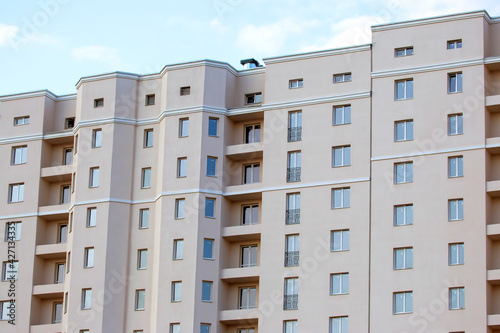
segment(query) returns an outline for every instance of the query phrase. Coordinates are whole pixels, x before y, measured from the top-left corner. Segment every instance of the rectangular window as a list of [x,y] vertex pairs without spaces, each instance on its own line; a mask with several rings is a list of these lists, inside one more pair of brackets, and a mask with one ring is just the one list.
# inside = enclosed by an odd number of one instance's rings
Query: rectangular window
[[213,260],[214,259],[213,250],[214,240],[212,239],[204,239],[203,246],[203,259]]
[[17,310],[17,307],[15,307],[15,302],[14,300],[12,304],[11,301],[0,301],[0,320],[7,320],[14,319],[14,315],[12,318],[10,315],[10,311],[9,307],[14,306]]
[[175,215],[176,219],[183,219],[185,216],[185,199],[176,199]]
[[350,124],[351,122],[351,105],[347,105],[343,106],[339,106],[333,107],[333,125],[337,125]]
[[340,146],[338,147],[333,147],[332,150],[333,151],[332,158],[332,167],[336,167],[347,166],[351,165],[351,147],[349,146]]
[[59,284],[64,283],[65,271],[65,264],[63,263],[56,263],[55,268],[56,266],[55,273],[55,284]]
[[87,227],[95,227],[96,225],[97,209],[96,207],[92,207],[87,209]]
[[292,111],[294,112],[289,112],[288,123],[288,142],[301,141],[302,129],[302,112],[300,111]]
[[69,233],[73,232],[72,231],[73,226],[74,214],[73,212],[70,212],[69,217],[68,225],[69,229]]
[[205,198],[205,217],[210,218],[215,218],[215,201],[217,201],[213,198]]
[[174,260],[179,260],[183,259],[183,248],[184,240],[182,239],[178,239],[174,240],[173,261]]
[[398,48],[395,49],[395,57],[400,57],[412,55],[414,54],[414,51],[412,46],[408,47]]
[[140,311],[145,309],[145,290],[136,290],[135,309],[136,311]]
[[61,187],[61,192],[60,203],[63,204],[68,204],[70,201],[70,185],[65,185]]
[[60,243],[66,243],[67,239],[67,224],[60,224],[58,227],[58,235],[57,242]]
[[398,248],[394,249],[394,268],[395,270],[404,269],[409,269],[413,268],[413,249],[412,247],[409,247],[405,248]]
[[400,141],[404,141],[413,140],[413,120],[405,120],[403,121],[399,121],[395,122],[395,140],[396,142]]
[[289,152],[288,155],[288,160],[287,165],[288,163],[287,174],[287,182],[296,182],[301,181],[301,154],[300,150],[295,152]]
[[254,124],[250,125],[246,125],[245,128],[245,138],[244,142],[245,144],[259,142],[261,141],[261,125],[259,124]]
[[394,166],[394,175],[395,173],[394,180],[395,184],[397,184],[413,182],[413,162],[406,162],[402,163],[395,163]]
[[292,194],[287,194],[287,201],[286,220],[286,224],[296,224],[300,223],[300,193],[290,193]]
[[63,153],[63,165],[71,165],[72,163],[72,154],[73,156],[72,148],[64,148]]
[[447,41],[447,49],[455,49],[462,48],[462,39],[456,39],[458,40],[453,40]]
[[404,80],[401,80],[395,81],[395,99],[397,100],[412,99],[413,97],[413,79],[408,79]]
[[254,164],[246,165],[244,167],[244,178],[243,180],[244,184],[247,184],[260,182],[260,166],[259,162]]
[[449,115],[448,118],[448,135],[454,135],[463,134],[463,114],[455,114],[453,115]]
[[457,156],[453,157],[449,157],[448,160],[448,177],[451,178],[459,177],[463,177],[463,156]]
[[98,187],[99,185],[99,167],[93,167],[91,168],[90,168],[89,187],[91,188]]
[[78,144],[78,134],[76,134],[74,140],[74,152],[75,156],[77,154]]
[[170,324],[170,332],[168,333],[180,333],[180,324],[176,323],[177,324]]
[[141,188],[150,188],[151,186],[151,168],[144,168],[142,169],[141,178]]
[[338,188],[332,190],[332,209],[346,208],[350,207],[350,188]]
[[331,275],[330,284],[331,285],[330,290],[330,295],[334,295],[347,294],[349,293],[349,273],[341,273],[339,274],[333,274]]
[[7,222],[6,224],[5,239],[6,242],[11,241],[18,241],[22,238],[21,237],[22,222]]
[[102,130],[100,129],[94,129],[92,133],[92,148],[96,148],[101,147],[102,141]]
[[180,178],[186,177],[187,173],[187,158],[185,157],[181,157],[183,158],[178,158],[177,165],[177,177]]
[[300,236],[298,235],[287,235],[285,241],[285,264],[284,262],[285,267],[292,267],[299,266],[300,246]]
[[456,288],[450,288],[449,291],[449,306],[450,310],[454,310],[463,309],[465,308],[465,288],[463,287],[460,287]]
[[92,289],[82,289],[82,297],[81,308],[85,310],[86,309],[90,309],[91,307]]
[[464,208],[463,199],[452,199],[454,200],[449,200],[448,204],[449,208],[449,221],[462,220],[464,219]]
[[171,301],[174,302],[180,302],[182,298],[182,282],[180,281],[175,281],[177,282],[172,282],[172,297]]
[[148,94],[150,95],[146,95],[145,102],[145,104],[146,106],[155,105],[155,94]]
[[179,120],[179,137],[187,137],[189,132],[189,118],[183,118]]
[[205,302],[211,302],[212,300],[212,290],[213,282],[207,281],[202,281],[202,301]]
[[406,205],[400,205],[394,206],[394,225],[396,226],[411,225],[413,224],[413,206],[412,204],[408,204]]
[[23,146],[19,147],[13,147],[12,150],[12,155],[11,164],[14,165],[24,164],[26,163],[27,153],[27,146]]
[[99,99],[94,99],[94,108],[103,107],[104,105],[104,99],[102,98],[97,98]]
[[262,95],[259,91],[259,93],[254,93],[245,95],[245,104],[257,104],[262,103]]
[[71,256],[71,252],[69,252],[67,253],[66,266],[66,273],[69,273],[70,272]]
[[190,86],[184,86],[186,87],[181,87],[180,90],[180,95],[183,96],[190,95]]
[[238,333],[255,333],[255,328],[246,328],[244,329],[238,329]]
[[147,269],[147,260],[148,250],[146,249],[141,249],[139,250],[138,250],[137,269],[141,270],[143,269]]
[[84,268],[90,268],[94,267],[94,248],[92,247],[88,247],[90,248],[85,248],[84,259]]
[[30,123],[30,117],[28,116],[24,116],[20,117],[15,117],[14,120],[14,126],[26,125]]
[[24,183],[19,183],[21,184],[10,184],[9,187],[9,203],[23,202],[24,200]]
[[259,205],[255,204],[257,205],[244,205],[242,208],[242,225],[258,224],[259,222]]
[[303,87],[303,79],[294,79],[289,81],[289,87],[290,89],[301,88]]
[[413,311],[413,301],[412,292],[410,291],[408,292],[400,292],[394,293],[393,306],[393,314],[412,313]]
[[7,262],[3,262],[2,279],[2,281],[17,280],[18,278],[18,274],[19,262],[17,261],[5,261]]
[[64,313],[67,313],[68,307],[68,293],[67,291],[64,295]]
[[449,244],[449,265],[463,265],[464,263],[464,243],[456,243],[452,244]]
[[286,320],[288,321],[284,321],[284,333],[298,333],[298,321],[296,320]]
[[348,333],[348,316],[344,316],[340,317],[334,317],[330,319],[330,333]]
[[75,122],[75,117],[67,117],[69,118],[65,118],[65,129],[69,129],[74,128]]
[[144,148],[153,147],[153,129],[146,129],[148,130],[144,130]]
[[351,81],[352,77],[351,73],[342,73],[340,74],[335,74],[333,77],[333,81],[334,83],[345,82]]
[[219,118],[209,117],[208,124],[208,135],[211,136],[215,137],[218,136],[218,126]]
[[217,162],[217,158],[215,157],[213,157],[207,156],[207,166],[206,175],[209,176],[215,177],[216,175]]
[[239,289],[239,309],[251,309],[256,307],[256,287],[245,287]]
[[59,302],[55,303],[54,302],[53,309],[52,323],[54,324],[61,323],[62,319],[62,314],[63,304]]
[[140,209],[139,214],[139,228],[142,229],[149,228],[149,209]]
[[200,323],[200,333],[210,333],[211,331],[211,326],[210,324],[206,324],[202,323],[201,325]]
[[246,246],[242,246],[241,249],[241,266],[239,267],[253,267],[257,266],[258,252],[258,246],[256,245],[250,245]]
[[448,93],[456,93],[464,91],[463,90],[463,88],[462,73],[460,72],[456,73],[452,73],[448,74]]
[[298,308],[298,278],[287,278],[285,279],[284,306],[284,310],[297,310]]
[[345,251],[349,250],[349,230],[336,230],[331,232],[331,250],[332,252],[341,251]]

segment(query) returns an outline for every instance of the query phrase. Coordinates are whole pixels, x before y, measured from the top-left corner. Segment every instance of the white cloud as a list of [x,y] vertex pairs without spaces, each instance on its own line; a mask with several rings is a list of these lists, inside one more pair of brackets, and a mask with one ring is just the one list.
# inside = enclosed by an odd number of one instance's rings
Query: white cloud
[[105,46],[84,46],[86,47],[81,47],[73,49],[71,53],[74,58],[78,60],[89,60],[103,62],[112,63],[120,60],[117,55],[116,50]]
[[223,34],[229,31],[229,27],[222,24],[219,18],[216,18],[211,21],[210,22],[209,24],[212,29],[218,32]]
[[1,23],[0,24],[0,46],[2,46],[6,45],[11,42],[11,41],[18,32],[19,31],[19,27],[15,26],[11,26]]

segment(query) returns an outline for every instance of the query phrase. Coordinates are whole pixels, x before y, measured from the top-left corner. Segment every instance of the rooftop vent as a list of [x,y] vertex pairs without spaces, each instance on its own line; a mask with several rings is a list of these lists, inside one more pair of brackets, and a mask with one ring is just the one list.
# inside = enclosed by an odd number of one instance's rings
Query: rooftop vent
[[251,59],[245,59],[240,61],[241,65],[243,65],[245,69],[250,69],[258,67],[262,67],[262,65],[260,65],[258,61],[253,58],[249,58]]

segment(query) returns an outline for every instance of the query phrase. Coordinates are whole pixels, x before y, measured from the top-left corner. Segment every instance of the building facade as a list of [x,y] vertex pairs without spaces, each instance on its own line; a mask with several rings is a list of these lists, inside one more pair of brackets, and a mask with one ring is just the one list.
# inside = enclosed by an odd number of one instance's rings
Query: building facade
[[120,72],[80,78],[75,95],[56,96],[47,90],[0,97],[0,217],[2,277],[0,284],[0,331],[8,333],[170,332],[231,333],[365,332],[500,333],[500,20],[480,11],[372,27],[373,43],[366,45],[264,59],[265,67],[237,70],[225,63],[208,60],[167,66],[158,74],[140,75]]

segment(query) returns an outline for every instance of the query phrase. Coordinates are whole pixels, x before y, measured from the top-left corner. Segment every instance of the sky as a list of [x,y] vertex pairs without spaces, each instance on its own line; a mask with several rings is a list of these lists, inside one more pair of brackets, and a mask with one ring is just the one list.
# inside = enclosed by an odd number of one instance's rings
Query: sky
[[260,61],[264,58],[369,43],[371,39],[370,27],[374,25],[484,9],[493,17],[500,17],[500,0],[358,0],[345,1],[323,0],[186,0],[182,1],[162,0],[84,0],[32,0],[14,1],[0,0],[0,95],[5,95],[47,89],[58,95],[77,93],[75,85],[81,77],[118,71],[142,74],[157,73],[166,65],[206,59],[226,62],[241,70],[240,59],[254,58]]

